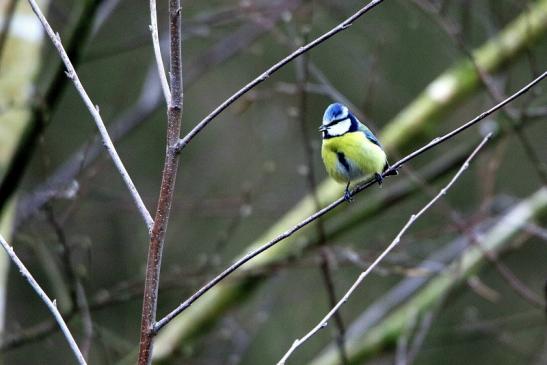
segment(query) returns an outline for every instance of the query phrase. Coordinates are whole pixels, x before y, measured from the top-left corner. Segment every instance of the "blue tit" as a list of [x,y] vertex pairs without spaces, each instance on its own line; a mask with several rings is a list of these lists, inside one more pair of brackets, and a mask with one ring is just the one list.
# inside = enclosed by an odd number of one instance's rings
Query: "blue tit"
[[322,158],[328,174],[338,182],[347,183],[344,196],[346,200],[350,202],[351,196],[349,190],[350,182],[359,179],[372,175],[376,178],[377,182],[381,185],[383,180],[381,173],[389,168],[386,154],[381,144],[371,131],[350,112],[347,107],[339,103],[333,103],[326,108],[320,129],[322,133]]

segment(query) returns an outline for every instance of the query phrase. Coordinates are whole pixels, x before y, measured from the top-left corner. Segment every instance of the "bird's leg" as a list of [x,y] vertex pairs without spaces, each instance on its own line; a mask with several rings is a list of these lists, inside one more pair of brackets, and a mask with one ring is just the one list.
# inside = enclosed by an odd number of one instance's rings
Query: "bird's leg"
[[374,175],[377,182],[380,186],[381,187],[383,182],[383,178],[381,174],[377,173],[374,174]]
[[350,183],[350,181],[348,181],[348,182],[345,189],[344,198],[349,204],[352,200],[351,194],[349,189]]

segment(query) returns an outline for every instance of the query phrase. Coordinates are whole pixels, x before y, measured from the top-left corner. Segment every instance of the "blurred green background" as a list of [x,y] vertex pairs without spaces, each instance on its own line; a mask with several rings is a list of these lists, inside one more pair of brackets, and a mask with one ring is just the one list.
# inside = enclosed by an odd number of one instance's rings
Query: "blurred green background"
[[[339,93],[349,100],[377,134],[434,79],[466,55],[443,27],[452,23],[467,50],[479,47],[537,1],[511,0],[464,0],[424,1],[386,0],[349,28],[308,53],[304,62],[293,62],[237,101],[183,150],[164,255],[158,313],[163,316],[229,263],[309,193],[307,172],[312,171],[319,182],[326,178],[320,157],[319,126],[324,108],[334,99],[310,71],[303,114],[297,64],[316,67]],[[77,174],[78,193],[70,199],[55,198],[17,226],[10,243],[52,298],[64,290],[54,283],[56,270],[67,287],[61,245],[50,216],[59,222],[91,307],[93,330],[89,362],[93,364],[115,364],[138,347],[142,290],[148,243],[146,229],[110,159],[104,154]],[[417,212],[448,179],[449,175],[421,186],[410,198],[393,204],[326,242],[325,248],[317,245],[261,272],[267,279],[249,296],[243,296],[191,341],[185,341],[165,363],[182,364],[275,364],[294,341],[316,324],[330,308],[320,264],[327,256],[337,297],[395,236],[411,214]],[[183,76],[200,71],[200,77],[185,83],[182,130],[184,134],[227,97],[301,44],[327,31],[365,4],[361,1],[183,1]],[[489,118],[508,133],[485,149],[445,198],[411,229],[400,245],[342,308],[342,319],[348,328],[359,314],[401,280],[420,273],[418,267],[430,254],[463,234],[453,225],[455,211],[468,231],[493,215],[492,205],[511,207],[546,184],[536,171],[547,163],[547,117],[538,118],[522,130],[540,163],[533,162],[502,112]],[[431,309],[433,320],[413,360],[414,364],[539,364],[547,362],[544,309],[520,298],[491,262],[444,297],[438,308]],[[77,69],[82,82],[108,125],[136,101],[153,62],[147,1],[103,1],[94,15],[104,14],[104,22],[84,45]],[[97,129],[72,85],[67,85],[58,103],[51,108],[51,120],[36,142],[36,149],[16,193],[23,200],[82,146],[88,146]],[[166,111],[163,103],[115,145],[150,211],[154,212],[165,151]],[[530,291],[542,298],[547,271],[545,228],[533,225],[544,233],[521,230],[500,260]],[[479,138],[476,126],[403,167],[399,176],[387,179],[382,190],[374,186],[323,219],[325,230],[367,206],[368,201],[400,180],[410,179],[407,170],[419,175],[422,167]],[[8,280],[5,339],[51,318],[49,313],[13,267]],[[541,36],[489,77],[497,89],[509,96],[547,67],[547,36]],[[482,85],[447,112],[420,137],[389,151],[392,162],[431,139],[460,125],[495,104]],[[30,339],[1,353],[4,364],[73,363],[73,356],[59,332]],[[50,2],[48,19],[66,44],[86,2],[62,0]],[[307,364],[337,336],[335,321],[295,352],[289,364]],[[248,27],[259,36],[219,64],[206,65],[215,55],[200,56],[235,33],[241,38]],[[59,57],[45,39],[36,87],[37,100],[45,91]],[[547,106],[546,82],[511,105],[516,111]],[[365,363],[376,364],[395,363],[402,346],[395,338]],[[161,38],[167,37],[167,2],[157,4]],[[81,316],[77,315],[69,322],[77,341],[83,337]],[[92,306],[109,295],[117,299],[97,309]],[[307,165],[306,143],[311,146],[312,167]]]

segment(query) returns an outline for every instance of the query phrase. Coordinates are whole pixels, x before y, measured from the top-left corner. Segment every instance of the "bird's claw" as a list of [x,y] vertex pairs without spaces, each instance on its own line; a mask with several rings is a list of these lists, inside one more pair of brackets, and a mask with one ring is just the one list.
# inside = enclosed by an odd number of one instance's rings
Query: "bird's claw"
[[382,175],[378,173],[374,173],[376,174],[374,175],[377,183],[378,183],[380,187],[382,187],[383,179]]
[[347,190],[346,188],[344,195],[344,200],[349,203],[350,203],[354,200],[353,199],[351,195],[351,193],[348,188]]
[[346,186],[344,194],[344,198],[346,202],[351,203],[351,202],[353,199],[351,195],[350,189],[349,189],[351,181],[348,181],[347,185]]

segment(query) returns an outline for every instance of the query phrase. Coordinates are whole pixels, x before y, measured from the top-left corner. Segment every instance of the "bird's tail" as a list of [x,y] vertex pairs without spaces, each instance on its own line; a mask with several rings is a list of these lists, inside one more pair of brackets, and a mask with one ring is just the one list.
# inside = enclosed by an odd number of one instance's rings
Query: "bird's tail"
[[[384,176],[389,176],[398,175],[398,171],[396,170],[392,170],[394,171],[391,171],[387,174]],[[386,160],[386,164],[385,164],[383,172],[384,172],[390,168],[390,166],[388,162]]]

